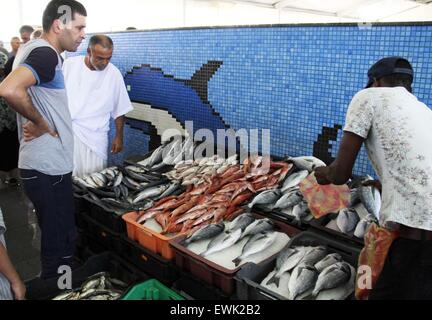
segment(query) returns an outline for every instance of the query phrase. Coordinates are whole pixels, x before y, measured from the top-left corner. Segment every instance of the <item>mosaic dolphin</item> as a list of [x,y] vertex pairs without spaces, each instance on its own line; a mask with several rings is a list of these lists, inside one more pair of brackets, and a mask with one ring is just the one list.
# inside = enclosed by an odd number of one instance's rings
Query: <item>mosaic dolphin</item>
[[191,78],[186,80],[182,79],[178,79],[171,75],[167,75],[159,68],[155,68],[145,64],[134,68],[125,75],[125,83],[129,88],[129,94],[136,110],[127,116],[150,122],[155,128],[160,136],[165,129],[173,128],[184,132],[186,121],[193,121],[194,130],[205,128],[212,130],[214,132],[218,129],[225,129],[229,127],[219,114],[215,111],[208,99],[208,85],[209,81],[223,63],[222,61],[209,61],[195,71]]

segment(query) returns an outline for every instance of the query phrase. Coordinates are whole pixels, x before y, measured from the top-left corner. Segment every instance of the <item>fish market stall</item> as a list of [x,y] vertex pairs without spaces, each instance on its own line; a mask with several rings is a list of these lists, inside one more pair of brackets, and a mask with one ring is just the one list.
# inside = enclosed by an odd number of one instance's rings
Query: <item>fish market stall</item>
[[[351,295],[356,263],[354,257],[360,249],[362,235],[379,208],[379,194],[371,187],[362,186],[369,177],[360,177],[341,189],[330,187],[329,198],[323,202],[313,200],[302,186],[313,177],[313,169],[324,164],[315,157],[289,157],[276,161],[269,160],[269,170],[263,170],[263,164],[267,159],[255,155],[239,163],[237,154],[227,158],[215,156],[186,161],[174,153],[177,148],[183,156],[193,153],[196,146],[187,139],[182,142],[172,141],[159,147],[138,162],[110,168],[81,179],[74,179],[76,195],[85,201],[80,208],[84,234],[88,233],[99,234],[99,244],[116,253],[131,264],[166,284],[179,287],[185,293],[200,298],[200,292],[208,291],[207,297],[254,299],[269,296],[273,299],[344,299]],[[322,281],[324,269],[319,266],[329,262],[338,263],[336,273],[341,273],[347,285],[346,290],[339,288],[312,290]],[[306,257],[316,252],[321,253],[306,264],[299,262],[288,269],[274,267],[293,254]],[[301,245],[291,247],[296,235],[311,229],[319,240],[315,246]],[[310,274],[311,285],[305,289],[296,289],[295,278]],[[330,199],[340,198],[346,199],[332,207]],[[337,250],[338,244],[349,251],[342,254]],[[162,159],[164,154],[171,154],[166,163]],[[325,210],[316,216],[315,207]],[[323,242],[320,236],[325,236],[327,240]],[[349,291],[345,296],[342,291]],[[100,223],[99,229],[94,228]]]

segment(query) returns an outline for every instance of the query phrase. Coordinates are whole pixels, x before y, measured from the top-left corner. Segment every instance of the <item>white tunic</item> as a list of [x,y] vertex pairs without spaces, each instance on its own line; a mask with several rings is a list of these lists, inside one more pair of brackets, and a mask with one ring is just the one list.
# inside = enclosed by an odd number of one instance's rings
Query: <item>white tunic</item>
[[391,228],[391,221],[411,227],[428,230],[432,230],[432,149],[431,145],[432,133],[432,110],[410,93],[403,86],[394,88],[371,88],[363,90],[355,95],[348,109],[344,131],[351,132],[366,139],[365,146],[372,164],[382,184],[382,205],[380,215],[380,224]]
[[133,109],[125,86],[123,77],[119,70],[111,63],[102,71],[92,71],[85,65],[84,56],[76,56],[66,60],[63,65],[63,70],[74,134],[95,153],[104,160],[107,160],[108,146],[108,135],[110,118],[115,119],[127,113]]

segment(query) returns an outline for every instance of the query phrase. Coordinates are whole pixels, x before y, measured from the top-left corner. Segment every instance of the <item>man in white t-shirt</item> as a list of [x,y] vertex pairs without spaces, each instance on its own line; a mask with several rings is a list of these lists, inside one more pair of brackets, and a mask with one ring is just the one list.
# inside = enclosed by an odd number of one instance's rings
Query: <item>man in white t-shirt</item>
[[110,150],[114,154],[120,152],[123,146],[124,115],[133,109],[127,92],[122,74],[110,61],[113,53],[113,41],[106,35],[93,35],[90,40],[86,56],[78,56],[67,59],[63,65],[63,70],[72,122],[75,141],[74,154],[74,168],[73,175],[80,177],[103,169],[107,166],[108,137],[110,118],[115,119],[116,133]]
[[382,185],[382,203],[380,215],[380,226],[399,233],[399,237],[391,245],[382,271],[370,295],[369,299],[432,299],[432,150],[431,146],[432,132],[432,110],[413,95],[411,86],[414,76],[412,66],[406,59],[399,57],[389,57],[380,60],[371,67],[368,73],[369,81],[365,90],[358,92],[352,100],[348,109],[341,145],[336,160],[329,166],[316,169],[315,173],[319,184],[343,184],[350,178],[352,169],[361,146],[364,142],[369,157]]

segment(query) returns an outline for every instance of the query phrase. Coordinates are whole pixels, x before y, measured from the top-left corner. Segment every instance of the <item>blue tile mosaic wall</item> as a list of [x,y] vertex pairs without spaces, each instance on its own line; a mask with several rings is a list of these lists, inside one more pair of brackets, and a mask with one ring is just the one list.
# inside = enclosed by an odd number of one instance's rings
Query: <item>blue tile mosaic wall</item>
[[[121,165],[124,159],[131,156],[140,155],[146,154],[149,150],[149,143],[150,137],[146,134],[139,128],[135,128],[128,124],[125,124],[124,131],[124,147],[123,151],[117,154],[109,154],[108,161],[109,166],[117,165]],[[111,148],[113,139],[115,135],[115,128],[114,121],[110,122],[109,143],[109,148]]]
[[[335,156],[341,136],[341,129],[349,102],[355,93],[365,86],[368,67],[377,60],[385,56],[396,55],[404,56],[412,62],[415,72],[414,92],[420,100],[432,106],[432,25],[413,24],[409,25],[376,25],[370,28],[360,28],[356,25],[346,25],[241,27],[165,30],[114,33],[110,34],[116,46],[112,61],[125,75],[125,82],[131,86],[130,96],[134,100],[144,102],[166,110],[181,122],[189,119],[194,121],[197,127],[222,128],[226,125],[234,129],[246,128],[271,129],[271,153],[280,156],[312,155],[321,146],[316,143],[321,134],[322,145],[332,146],[331,154]],[[146,153],[145,147],[148,137],[136,130],[128,128],[125,135],[126,149],[122,156],[132,153]],[[356,162],[355,172],[359,174],[373,174],[373,170],[363,150]],[[84,55],[86,44],[82,44],[78,53]],[[337,141],[328,141],[328,135],[334,135]],[[209,63],[214,67],[204,72]]]

